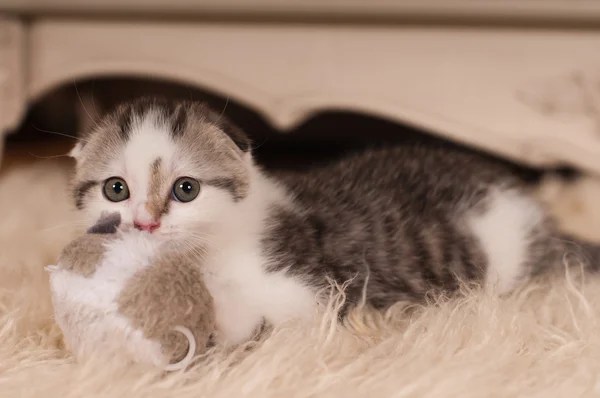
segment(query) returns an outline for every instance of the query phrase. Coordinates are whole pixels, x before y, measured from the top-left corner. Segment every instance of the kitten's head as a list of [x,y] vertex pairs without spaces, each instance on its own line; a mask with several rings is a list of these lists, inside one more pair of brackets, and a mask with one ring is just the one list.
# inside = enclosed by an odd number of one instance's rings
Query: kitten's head
[[143,98],[121,105],[109,114],[76,145],[71,154],[77,161],[73,192],[77,207],[84,212],[86,220],[91,224],[105,212],[120,212],[123,226],[132,225],[157,235],[176,238],[188,236],[192,231],[205,230],[234,214],[239,203],[245,199],[249,192],[252,163],[249,140],[245,134],[225,118],[198,102],[171,102],[155,98]]

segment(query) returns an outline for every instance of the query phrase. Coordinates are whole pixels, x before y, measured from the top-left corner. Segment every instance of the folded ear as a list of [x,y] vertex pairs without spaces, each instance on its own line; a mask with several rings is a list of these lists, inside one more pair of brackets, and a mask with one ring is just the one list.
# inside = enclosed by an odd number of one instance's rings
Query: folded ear
[[216,122],[219,127],[236,145],[242,152],[249,153],[251,149],[251,142],[249,138],[243,130],[231,121],[221,116]]
[[200,106],[201,111],[208,122],[214,124],[224,132],[242,152],[247,153],[251,152],[251,141],[247,134],[243,130],[227,117],[221,113],[218,113],[207,105],[202,103]]
[[77,142],[75,145],[68,154],[68,156],[69,156],[76,159],[76,160],[79,159],[83,145],[82,142]]

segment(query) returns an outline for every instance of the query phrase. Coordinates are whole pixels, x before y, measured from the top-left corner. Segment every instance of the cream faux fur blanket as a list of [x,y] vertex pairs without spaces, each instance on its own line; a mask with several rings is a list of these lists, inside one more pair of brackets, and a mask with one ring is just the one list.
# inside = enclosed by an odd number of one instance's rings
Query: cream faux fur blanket
[[62,346],[60,332],[52,320],[47,276],[42,267],[54,261],[59,251],[74,235],[75,219],[69,210],[66,188],[68,168],[67,163],[45,160],[32,165],[23,165],[0,174],[0,397],[220,397],[227,398],[244,396],[267,397],[545,397],[600,396],[600,279],[588,276],[584,283],[577,275],[534,284],[515,296],[500,300],[473,291],[461,299],[422,309],[404,317],[401,310],[391,313],[387,319],[367,312],[355,318],[349,330],[335,324],[330,313],[317,317],[312,325],[288,325],[245,352],[224,353],[218,351],[201,361],[189,372],[160,376],[146,369],[122,366],[98,357],[88,363],[76,363]]

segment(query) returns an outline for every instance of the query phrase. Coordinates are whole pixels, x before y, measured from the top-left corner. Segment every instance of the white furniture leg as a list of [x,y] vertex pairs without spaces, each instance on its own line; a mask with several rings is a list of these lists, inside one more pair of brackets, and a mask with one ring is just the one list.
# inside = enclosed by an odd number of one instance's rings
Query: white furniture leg
[[0,16],[0,161],[2,157],[4,137],[9,132],[17,128],[26,108],[25,85],[25,77],[26,73],[25,60],[25,34],[23,25],[20,21]]

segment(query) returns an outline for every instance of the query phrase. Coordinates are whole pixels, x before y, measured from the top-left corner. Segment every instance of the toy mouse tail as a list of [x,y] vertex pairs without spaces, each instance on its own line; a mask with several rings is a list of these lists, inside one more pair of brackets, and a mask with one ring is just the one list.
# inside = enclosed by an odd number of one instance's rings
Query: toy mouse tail
[[182,334],[188,341],[188,351],[183,359],[175,363],[167,365],[165,368],[166,371],[175,371],[183,369],[187,367],[192,361],[196,351],[196,342],[194,337],[192,333],[188,328],[180,326],[176,326],[172,329]]

